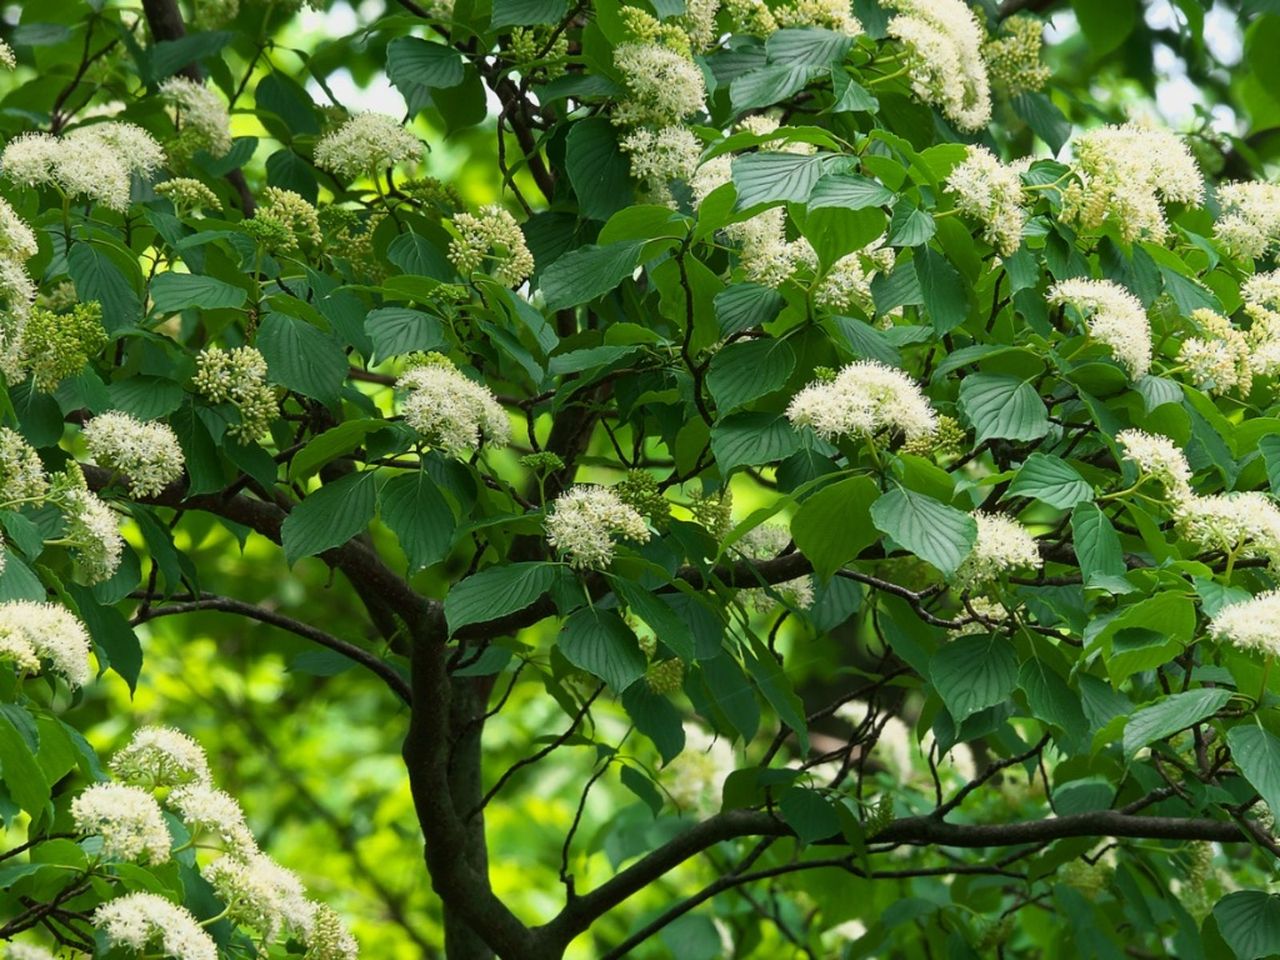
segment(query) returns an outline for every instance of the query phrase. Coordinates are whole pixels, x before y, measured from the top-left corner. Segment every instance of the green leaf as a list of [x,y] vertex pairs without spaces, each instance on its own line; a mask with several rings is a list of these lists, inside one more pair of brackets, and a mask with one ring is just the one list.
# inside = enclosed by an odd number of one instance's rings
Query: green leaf
[[1104,582],[1108,578],[1119,578],[1127,571],[1118,535],[1110,521],[1093,502],[1080,502],[1073,508],[1071,523],[1074,547],[1085,585],[1089,586]]
[[999,634],[962,636],[942,646],[929,662],[930,679],[957,724],[978,712],[1003,701],[1010,695],[1018,679],[1017,656],[1009,640]]
[[341,386],[348,372],[348,361],[340,344],[336,339],[304,321],[278,313],[270,313],[262,324],[256,339],[256,346],[267,361],[270,380],[298,393],[328,403],[336,401]]
[[1270,435],[1259,438],[1258,447],[1263,459],[1270,488],[1274,495],[1280,496],[1280,435]]
[[711,362],[707,373],[706,384],[715,402],[717,412],[722,415],[782,388],[790,377],[795,365],[795,354],[787,340],[759,338],[729,344],[716,353]]
[[627,606],[630,612],[648,624],[660,642],[687,662],[694,661],[696,654],[695,640],[689,625],[659,596],[632,581],[622,577],[611,577],[610,582],[618,596]]
[[544,296],[546,310],[553,312],[590,301],[614,289],[634,272],[645,244],[644,240],[628,240],[602,246],[590,245],[577,248],[562,256],[543,271],[540,280],[540,288]]
[[925,495],[899,488],[880,497],[871,507],[871,518],[877,529],[888,535],[898,544],[933,565],[948,576],[954,573],[973,547],[977,532],[976,522],[971,516]]
[[349,474],[319,488],[294,507],[281,526],[281,540],[287,563],[291,566],[300,558],[319,554],[328,549],[342,545],[367,529],[375,514],[377,495],[375,472],[371,470]]
[[369,434],[389,426],[385,420],[373,418],[346,421],[311,439],[290,461],[289,474],[291,482],[298,482],[306,479],[323,465],[357,448]]
[[1014,96],[1011,101],[1015,113],[1024,120],[1035,134],[1048,145],[1052,154],[1057,155],[1071,134],[1071,123],[1052,100],[1041,92],[1027,91]]
[[471,624],[491,621],[527,608],[551,588],[556,579],[558,569],[555,565],[541,562],[523,562],[489,568],[464,579],[453,586],[444,599],[444,611],[451,635],[463,627]]
[[1245,890],[1231,893],[1219,900],[1212,910],[1218,931],[1239,960],[1260,960],[1280,953],[1280,896],[1256,890]]
[[1047,435],[1049,424],[1044,403],[1036,391],[1029,383],[1014,377],[988,374],[976,374],[963,378],[959,392],[959,405],[968,421],[975,429],[975,444],[991,438],[1018,440],[1035,440]]
[[772,63],[826,67],[833,63],[843,61],[853,42],[845,33],[831,30],[806,27],[781,29],[770,34],[765,44],[767,58]]
[[409,277],[396,279],[427,278],[434,281],[449,282],[455,278],[456,271],[447,259],[438,245],[443,243],[442,235],[435,244],[426,236],[412,229],[396,237],[387,248],[387,259]]
[[527,26],[559,23],[567,13],[567,0],[493,0],[490,29],[496,30],[508,26]]
[[925,244],[936,232],[936,223],[931,215],[903,201],[895,207],[890,223],[888,245],[898,247],[915,247]]
[[860,175],[832,173],[824,176],[818,180],[808,198],[808,209],[835,207],[851,210],[856,210],[887,205],[893,201],[894,194],[879,182]]
[[51,791],[50,786],[33,753],[8,714],[0,713],[0,777],[13,800],[34,819],[39,819],[49,801]]
[[722,475],[726,477],[739,466],[758,466],[781,461],[799,449],[800,443],[798,435],[784,416],[774,414],[749,412],[732,414],[717,422],[711,429],[711,448]]
[[963,324],[968,315],[969,297],[967,285],[945,256],[925,245],[915,254],[916,271],[923,299],[923,306],[937,333],[944,334]]
[[392,83],[401,90],[407,100],[413,97],[415,86],[438,88],[452,88],[464,80],[464,62],[461,55],[452,47],[442,43],[432,43],[416,37],[400,37],[387,44],[387,74]]
[[382,520],[396,535],[408,559],[410,574],[444,559],[451,547],[456,527],[456,519],[452,508],[427,471],[423,470],[395,477],[384,485],[380,498]]
[[1047,664],[1035,656],[1024,662],[1019,672],[1018,685],[1025,693],[1032,715],[1058,727],[1071,738],[1080,738],[1088,731],[1088,723],[1081,706],[1080,695],[1072,691],[1064,679]]
[[730,86],[731,105],[734,115],[768,106],[790,98],[805,87],[811,78],[821,72],[806,64],[786,64],[781,63],[768,65],[735,77]]
[[1005,496],[1029,496],[1060,509],[1070,509],[1080,502],[1093,500],[1094,488],[1071,466],[1060,458],[1040,453],[1033,453],[1026,460],[1015,476]]
[[566,140],[565,170],[578,198],[579,212],[584,219],[605,220],[631,203],[633,194],[630,173],[630,164],[620,150],[614,125],[604,117],[591,117],[573,124]]
[[1226,739],[1236,766],[1262,798],[1269,809],[1280,809],[1280,739],[1255,723],[1246,722],[1227,731]]
[[775,319],[785,304],[785,300],[777,291],[762,285],[747,283],[733,284],[714,296],[713,303],[721,335],[726,336],[761,327]]
[[242,288],[208,276],[168,272],[157,275],[151,283],[150,291],[155,311],[162,313],[171,313],[190,308],[211,309],[241,307],[247,299],[247,292]]
[[138,275],[137,261],[129,261],[115,248],[90,241],[82,241],[74,244],[67,255],[68,269],[79,299],[83,301],[97,301],[101,302],[103,324],[108,333],[139,325],[143,314],[142,302],[135,287],[127,277]]
[[81,619],[87,628],[94,643],[106,656],[108,666],[124,679],[132,695],[135,690],[143,662],[143,652],[135,632],[123,615],[113,607],[100,605],[90,589],[76,584],[68,584],[67,589],[74,599]]
[[1089,46],[1090,56],[1099,58],[1119,47],[1133,30],[1137,22],[1137,3],[1133,0],[1121,0],[1117,3],[1110,0],[1072,0],[1072,5]]
[[373,360],[380,362],[390,357],[416,352],[438,351],[447,346],[443,325],[438,319],[416,310],[400,307],[384,307],[370,311],[365,323],[365,331],[374,345],[375,354]]
[[825,153],[811,156],[778,152],[759,152],[736,157],[732,162],[732,178],[737,190],[736,209],[743,210],[760,204],[781,201],[805,203],[818,180],[840,159]]
[[829,577],[878,539],[879,535],[871,521],[871,507],[880,494],[878,486],[869,477],[853,477],[823,488],[803,502],[791,522],[791,533],[797,547],[812,563],[815,571],[824,578]]
[[1173,694],[1134,713],[1125,726],[1123,741],[1125,757],[1131,760],[1141,748],[1154,741],[1163,739],[1192,726],[1213,715],[1231,699],[1231,691],[1223,688],[1203,688]]
[[1271,13],[1260,17],[1251,24],[1245,34],[1245,58],[1251,71],[1266,88],[1273,92],[1280,88],[1280,59],[1275,54],[1280,47],[1280,16]]
[[813,843],[831,837],[840,832],[840,820],[830,801],[816,790],[796,786],[792,786],[783,791],[777,802],[782,818],[795,833],[798,840],[803,844]]
[[588,608],[575,613],[565,622],[557,642],[558,648],[568,661],[601,679],[612,689],[618,692],[624,691],[645,674],[646,660],[635,636],[618,615],[613,611]]

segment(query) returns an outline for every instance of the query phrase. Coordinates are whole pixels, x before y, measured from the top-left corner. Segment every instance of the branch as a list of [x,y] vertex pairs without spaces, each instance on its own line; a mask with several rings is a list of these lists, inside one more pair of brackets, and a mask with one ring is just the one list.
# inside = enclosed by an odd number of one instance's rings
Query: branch
[[406,679],[389,664],[370,652],[300,621],[274,611],[229,597],[205,594],[196,600],[172,603],[159,607],[152,607],[134,617],[134,624],[161,617],[201,611],[214,611],[240,615],[290,632],[343,655],[376,675],[407,705],[411,704],[412,692]]

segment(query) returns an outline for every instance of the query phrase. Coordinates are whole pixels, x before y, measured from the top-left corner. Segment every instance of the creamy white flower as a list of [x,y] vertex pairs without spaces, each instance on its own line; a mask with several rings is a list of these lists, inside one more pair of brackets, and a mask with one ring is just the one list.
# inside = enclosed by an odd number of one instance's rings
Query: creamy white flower
[[1181,500],[1189,495],[1192,472],[1184,454],[1173,441],[1164,436],[1135,429],[1127,429],[1117,434],[1115,439],[1123,450],[1124,456],[1138,467],[1142,474],[1153,477],[1162,483],[1171,497]]
[[580,569],[608,567],[614,557],[617,537],[643,542],[649,541],[650,532],[642,515],[607,488],[589,485],[577,485],[556,498],[545,521],[548,542],[565,556],[571,566]]
[[674,180],[688,181],[698,168],[702,144],[695,135],[684,126],[669,126],[657,131],[645,128],[638,129],[622,139],[619,145],[622,151],[630,155],[632,176],[646,184],[647,189],[657,202],[673,203],[668,184]]
[[110,944],[124,947],[139,953],[151,952],[157,946],[163,950],[163,955],[178,960],[218,960],[218,949],[212,938],[199,924],[189,910],[155,894],[136,892],[104,903],[93,913],[94,926],[103,933]]
[[155,194],[168,198],[178,209],[195,210],[207,209],[218,210],[221,206],[218,197],[209,187],[199,180],[192,178],[173,178],[154,185]]
[[443,356],[432,353],[426,363],[406,371],[397,382],[397,388],[409,391],[403,406],[404,420],[430,443],[438,446],[453,456],[461,456],[478,450],[482,440],[496,447],[506,446],[510,437],[510,423],[501,405],[487,387],[466,377]]
[[[0,40],[0,64],[11,70],[16,69],[17,63],[15,54],[12,48],[7,42]],[[22,945],[13,945],[17,947]]]
[[257,843],[247,825],[240,803],[228,793],[197,779],[171,791],[165,802],[177,813],[193,834],[209,833],[217,836],[229,851],[246,857],[257,851]]
[[198,144],[214,156],[223,156],[231,149],[230,118],[227,107],[216,91],[203,84],[181,76],[174,76],[165,80],[160,86],[160,93],[175,109],[175,121],[181,130],[190,132]]
[[80,834],[102,836],[104,855],[117,859],[158,864],[169,861],[171,840],[160,806],[150,792],[128,784],[104,782],[91,785],[72,801],[71,814],[77,830]]
[[34,232],[7,201],[0,199],[0,255],[23,261],[35,256],[38,251],[38,242]]
[[977,524],[977,535],[974,546],[956,571],[955,578],[957,585],[969,588],[998,579],[1001,575],[1020,569],[1039,569],[1043,564],[1036,541],[1029,531],[1015,520],[1004,515],[975,512],[973,517]]
[[873,312],[874,306],[870,284],[878,273],[888,273],[892,271],[895,261],[895,251],[883,245],[886,237],[881,237],[860,250],[843,256],[832,265],[814,291],[814,301],[819,305],[843,311],[856,306],[869,313]]
[[23,600],[0,603],[0,635],[21,638],[10,643],[18,644],[24,641],[39,660],[48,662],[53,670],[62,675],[71,687],[81,687],[90,677],[89,655],[91,651],[89,636],[83,624],[65,608],[57,604]]
[[1110,347],[1117,361],[1126,368],[1133,380],[1141,379],[1149,371],[1152,354],[1150,325],[1141,301],[1114,281],[1074,278],[1059,282],[1048,291],[1047,298],[1050,303],[1072,305],[1084,315],[1089,335]]
[[258,930],[269,940],[274,940],[287,929],[303,936],[310,930],[316,907],[306,898],[303,886],[297,875],[259,851],[245,856],[224,855],[201,869],[201,874],[226,904],[231,918]]
[[173,430],[163,423],[139,421],[127,413],[112,411],[95,416],[83,427],[83,435],[89,451],[99,464],[126,476],[133,495],[144,497],[157,495],[168,485],[182,476],[184,461],[182,449]]
[[850,0],[790,0],[774,10],[774,19],[779,27],[798,27],[815,26],[842,33],[850,37],[858,37],[864,32],[861,22],[853,15]]
[[379,171],[402,164],[419,162],[424,154],[421,141],[394,118],[380,113],[367,112],[353,116],[336,130],[324,136],[316,145],[314,154],[316,164],[351,179],[363,175],[376,175]]
[[817,269],[818,257],[809,242],[803,236],[792,241],[786,240],[785,229],[786,211],[781,207],[772,207],[744,221],[727,226],[723,232],[732,241],[740,245],[739,258],[747,280],[773,287],[777,287],[802,269]]
[[1250,362],[1253,372],[1260,375],[1271,375],[1280,369],[1280,270],[1252,274],[1241,284],[1241,297],[1244,302],[1244,309],[1251,322],[1249,329],[1243,334],[1251,349]]
[[902,44],[913,91],[923,100],[936,106],[960,129],[970,131],[978,130],[991,119],[990,86],[982,50],[986,37],[983,27],[964,0],[893,0],[890,6],[899,12],[886,25],[887,34]]
[[992,83],[1012,97],[1024,92],[1037,91],[1043,88],[1051,77],[1051,71],[1040,59],[1043,42],[1044,23],[1034,17],[1018,15],[1005,19],[1001,26],[1004,35],[991,40],[982,48]]
[[1220,551],[1241,558],[1264,558],[1275,569],[1280,569],[1280,510],[1268,495],[1253,490],[1208,496],[1188,496],[1172,503],[1178,533],[1203,549]]
[[915,382],[903,372],[873,360],[853,362],[843,368],[832,382],[813,382],[794,397],[787,410],[787,415],[793,424],[810,426],[823,439],[833,440],[840,436],[870,437],[885,429],[902,432],[908,439],[928,436],[937,428],[937,415]]
[[48,479],[42,462],[37,451],[29,444],[21,434],[9,427],[0,427],[0,502],[13,504],[17,501],[41,500],[48,491]]
[[107,121],[76,128],[67,134],[64,142],[70,150],[81,150],[87,141],[94,140],[101,142],[116,152],[129,170],[143,177],[149,177],[162,167],[166,159],[165,151],[150,133],[138,125],[123,121]]
[[660,781],[678,808],[702,814],[709,814],[721,809],[724,782],[736,767],[735,751],[726,739],[712,736],[701,727],[688,722],[684,725],[685,747],[659,774]]
[[1221,208],[1221,213],[1215,225],[1215,235],[1234,255],[1255,259],[1262,257],[1280,241],[1280,184],[1258,181],[1224,183],[1217,188],[1217,198]]
[[534,270],[534,260],[520,226],[510,212],[496,203],[481,207],[477,215],[459,213],[450,221],[460,235],[450,242],[449,259],[465,278],[477,270],[483,269],[508,287],[519,287]]
[[700,206],[709,194],[719,187],[732,181],[732,156],[726,153],[717,156],[703,163],[696,171],[689,183],[694,199],[695,206]]
[[617,125],[663,127],[675,124],[705,109],[705,80],[699,67],[687,58],[658,44],[629,42],[618,45],[614,51],[614,64],[622,75],[629,94],[614,110],[613,119]]
[[178,787],[194,783],[207,785],[210,780],[210,772],[204,750],[190,737],[174,728],[152,726],[139,729],[126,746],[115,753],[109,763],[110,770],[123,781],[150,787]]
[[197,372],[193,379],[194,389],[214,403],[228,403],[234,406],[241,421],[228,427],[229,435],[251,442],[267,431],[278,410],[275,390],[268,382],[268,367],[265,359],[255,347],[241,346],[227,351],[213,344],[196,357]]
[[1124,239],[1132,241],[1146,235],[1157,241],[1164,238],[1168,230],[1163,203],[1201,204],[1203,197],[1203,178],[1195,160],[1184,142],[1170,131],[1136,123],[1100,127],[1081,134],[1075,141],[1076,172],[1080,179],[1063,190],[1063,215],[1088,229],[1098,229],[1108,220],[1114,222]]
[[125,544],[119,532],[115,514],[101,498],[83,487],[68,490],[63,496],[67,528],[64,538],[77,547],[77,560],[87,582],[91,584],[101,582],[111,577],[120,565]]
[[26,133],[10,141],[0,156],[0,167],[10,180],[27,187],[54,186],[72,198],[81,197],[110,209],[122,211],[128,208],[130,200],[131,172],[129,163],[114,146],[97,137],[81,137],[71,150],[66,141],[45,133]]
[[947,179],[947,187],[956,194],[958,210],[982,223],[984,237],[1003,257],[1013,254],[1019,247],[1026,214],[1021,205],[1023,194],[1021,174],[1026,164],[1004,164],[984,146],[970,145],[965,159],[952,170]]
[[316,904],[310,931],[305,934],[305,941],[307,948],[306,960],[357,960],[359,953],[358,944],[336,912],[326,905]]
[[1242,650],[1259,652],[1268,658],[1280,653],[1280,590],[1270,590],[1246,600],[1228,605],[1219,610],[1210,623],[1210,632],[1216,639],[1228,641]]
[[1186,366],[1200,388],[1221,395],[1234,390],[1245,396],[1249,393],[1252,382],[1255,351],[1248,338],[1234,327],[1230,320],[1211,310],[1202,308],[1192,311],[1191,318],[1205,335],[1189,337],[1181,345],[1178,358]]
[[8,943],[7,948],[6,960],[56,960],[53,954],[44,948],[33,944],[17,943]]

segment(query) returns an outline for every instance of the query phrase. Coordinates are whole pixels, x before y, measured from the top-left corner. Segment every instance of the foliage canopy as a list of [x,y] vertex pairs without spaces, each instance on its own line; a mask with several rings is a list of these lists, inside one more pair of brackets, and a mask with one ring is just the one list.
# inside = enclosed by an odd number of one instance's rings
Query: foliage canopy
[[[1280,901],[1269,891],[1280,799],[1280,488],[1280,188],[1266,179],[1280,140],[1279,9],[1265,0],[1237,7],[962,0],[401,0],[319,13],[284,0],[47,0],[2,10],[0,156],[0,939],[9,957],[356,957],[556,958],[561,956],[1262,957],[1280,954]],[[1173,63],[1201,99],[1175,132],[1152,109]],[[349,110],[338,92],[386,87],[388,111]]]

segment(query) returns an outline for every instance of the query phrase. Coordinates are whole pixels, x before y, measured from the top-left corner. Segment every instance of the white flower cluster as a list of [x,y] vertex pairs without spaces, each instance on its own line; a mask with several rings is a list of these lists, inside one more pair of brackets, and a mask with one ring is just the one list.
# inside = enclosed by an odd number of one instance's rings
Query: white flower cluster
[[660,772],[660,780],[674,803],[681,809],[705,815],[718,811],[721,806],[724,783],[736,767],[736,757],[732,745],[723,738],[713,737],[701,727],[687,722],[684,726],[685,744],[683,750]]
[[402,163],[416,163],[422,159],[423,146],[416,136],[394,118],[380,113],[366,112],[351,117],[336,130],[327,134],[317,142],[314,153],[316,164],[350,179],[363,175],[375,175],[378,171],[390,168]]
[[54,955],[44,948],[37,945],[17,942],[19,943],[8,943],[6,956],[7,960],[57,960]]
[[832,265],[814,291],[814,300],[816,304],[838,310],[845,310],[857,306],[869,314],[875,310],[870,285],[878,273],[889,274],[895,265],[895,251],[884,245],[885,237],[881,237],[859,250],[843,256]]
[[1048,291],[1047,298],[1050,303],[1072,305],[1084,315],[1089,335],[1109,347],[1118,362],[1127,369],[1132,380],[1139,380],[1149,372],[1152,355],[1152,342],[1149,322],[1142,304],[1135,296],[1114,281],[1077,278],[1060,281]]
[[1062,192],[1064,217],[1088,229],[1098,229],[1107,221],[1113,222],[1125,240],[1130,241],[1146,236],[1159,242],[1169,231],[1163,208],[1164,203],[1200,204],[1203,199],[1203,178],[1195,160],[1185,143],[1171,131],[1136,123],[1100,127],[1081,134],[1074,143],[1077,179]]
[[215,193],[200,180],[192,178],[173,178],[154,185],[154,190],[157,195],[168,198],[178,209],[193,210],[205,209],[218,210],[221,205]]
[[853,362],[843,368],[831,382],[814,382],[804,388],[792,399],[786,414],[793,424],[809,426],[823,439],[834,440],[841,436],[870,438],[882,430],[900,431],[908,440],[930,436],[937,427],[937,414],[916,383],[901,371],[874,360]]
[[1217,188],[1217,199],[1221,207],[1221,213],[1215,225],[1215,235],[1234,255],[1254,259],[1262,257],[1280,241],[1280,184],[1256,181],[1224,183]]
[[218,960],[218,950],[214,941],[189,910],[158,895],[144,892],[136,892],[105,902],[93,913],[93,922],[111,944],[125,947],[137,953],[154,955],[154,947],[158,946],[165,956],[183,960]]
[[1192,472],[1183,452],[1167,437],[1136,429],[1128,429],[1117,434],[1115,438],[1125,457],[1136,465],[1142,475],[1152,477],[1162,484],[1171,498],[1181,500],[1191,495],[1190,483]]
[[[815,598],[812,578],[806,575],[774,585],[768,591],[764,587],[743,589],[739,595],[744,602],[759,612],[766,613],[778,606],[775,596],[780,596],[789,606],[803,610],[812,606]],[[788,527],[775,523],[763,523],[749,530],[736,542],[735,548],[745,558],[756,561],[767,561],[775,558],[790,544],[791,537]]]
[[1269,658],[1280,652],[1280,590],[1272,589],[1246,600],[1223,606],[1212,619],[1209,628],[1210,632],[1216,639],[1229,641],[1241,650],[1258,652]]
[[724,230],[725,235],[740,246],[739,259],[747,280],[775,288],[803,269],[817,269],[818,258],[809,241],[802,237],[790,241],[786,239],[786,212],[784,207],[772,207],[742,222],[727,226]]
[[693,197],[695,207],[699,206],[713,191],[723,185],[732,182],[732,155],[726,153],[717,156],[701,164],[689,180],[689,184]]
[[563,554],[571,566],[578,569],[605,569],[611,562],[615,554],[616,538],[620,537],[644,543],[650,539],[650,532],[642,515],[607,488],[593,485],[576,485],[556,499],[545,521],[548,542]]
[[32,258],[38,251],[38,243],[34,231],[16,212],[8,202],[0,198],[0,256],[22,262]]
[[129,207],[132,173],[149,178],[164,162],[164,151],[148,132],[129,122],[109,121],[78,128],[62,138],[43,133],[26,133],[10,141],[0,156],[0,167],[9,180],[26,187],[53,186],[71,199],[79,197],[113,210],[123,211]]
[[962,131],[975,131],[987,124],[991,117],[990,84],[982,52],[986,37],[984,28],[964,0],[894,0],[889,5],[899,12],[886,25],[887,34],[903,45],[905,62],[913,90],[922,100],[935,105]]
[[[20,379],[23,356],[22,339],[36,294],[36,287],[25,266],[25,262],[38,252],[37,238],[29,225],[18,215],[7,201],[0,199],[0,373],[12,381]],[[0,155],[0,167],[7,171]]]
[[622,75],[629,95],[614,109],[613,121],[620,126],[649,126],[661,128],[676,124],[705,109],[705,80],[699,67],[691,60],[677,52],[655,43],[622,43],[614,49],[614,64]]
[[12,48],[7,42],[0,40],[0,64],[10,70],[16,69],[17,64],[16,55]]
[[67,525],[64,538],[77,548],[77,560],[87,582],[91,584],[101,582],[111,577],[120,565],[125,544],[119,532],[115,515],[103,500],[85,487],[82,478],[79,486],[72,487],[63,493],[64,509]]
[[1029,531],[1017,521],[1004,515],[975,512],[973,517],[977,524],[977,535],[973,548],[957,570],[955,576],[956,583],[967,589],[997,580],[1004,574],[1021,569],[1039,569],[1043,564],[1036,541]]
[[0,427],[0,504],[12,505],[22,501],[42,500],[48,490],[48,479],[42,462],[37,451],[16,431],[8,427]]
[[[300,878],[260,851],[237,800],[212,785],[204,751],[186,735],[167,727],[142,728],[110,761],[110,767],[126,784],[100,784],[87,790],[77,803],[92,795],[94,802],[85,804],[83,830],[103,833],[108,854],[134,860],[146,848],[134,838],[161,813],[151,790],[166,790],[165,803],[181,818],[195,840],[217,839],[223,855],[201,866],[201,873],[224,903],[229,920],[253,928],[268,942],[288,933],[303,941],[312,960],[356,960],[359,947],[334,912],[308,899]],[[168,956],[202,956],[203,940],[194,938],[171,942],[158,925],[168,902],[130,902],[128,897],[108,902],[94,919],[110,941],[140,951],[159,939]],[[175,929],[187,931],[182,917],[173,916]],[[114,817],[107,801],[112,795],[119,799]],[[145,805],[140,798],[149,802],[145,816],[140,812]]]
[[63,676],[72,688],[80,687],[90,679],[89,655],[92,647],[85,626],[64,607],[58,604],[20,600],[0,603],[0,658],[12,661],[24,673],[38,673],[42,663],[47,661],[53,671]]
[[1024,92],[1041,90],[1051,77],[1051,71],[1040,59],[1043,42],[1044,23],[1034,17],[1015,15],[1001,23],[1003,35],[988,41],[983,50],[992,83],[1012,97]]
[[1027,215],[1022,207],[1023,190],[1021,175],[1027,163],[1005,164],[983,145],[968,146],[967,158],[954,168],[946,180],[947,187],[957,195],[957,207],[962,213],[979,221],[984,226],[983,237],[1003,256],[1013,255],[1019,247]]
[[93,417],[83,428],[84,439],[91,455],[103,466],[118,472],[127,478],[131,492],[136,496],[145,497],[158,495],[166,486],[181,478],[184,466],[184,456],[175,434],[165,423],[139,421],[127,413],[112,411]]
[[215,344],[200,352],[196,359],[197,372],[193,378],[193,385],[196,391],[214,403],[230,403],[236,410],[241,421],[228,427],[227,434],[247,442],[255,440],[267,431],[278,410],[275,390],[267,381],[268,369],[266,360],[256,348],[245,346],[224,350]]
[[477,270],[483,268],[507,287],[519,287],[534,270],[534,260],[520,226],[510,212],[497,204],[483,206],[477,215],[459,213],[450,221],[459,235],[449,245],[449,259],[462,276],[468,277]]
[[683,126],[673,125],[657,130],[642,128],[634,131],[620,141],[620,149],[631,156],[631,173],[634,178],[645,183],[651,199],[655,202],[667,204],[673,203],[668,183],[675,180],[688,181],[698,168],[702,145],[695,135]]
[[116,752],[109,762],[109,768],[115,776],[126,783],[155,788],[170,788],[192,783],[209,783],[211,776],[204,750],[192,739],[178,730],[167,727],[145,727],[136,731],[128,744]]
[[123,860],[159,864],[169,861],[171,840],[160,806],[151,793],[139,787],[120,783],[102,782],[91,785],[72,801],[71,814],[77,831],[84,835],[100,835],[103,841],[103,852],[106,856]]
[[179,129],[191,137],[194,145],[204,149],[214,156],[223,156],[231,149],[230,118],[227,107],[215,91],[204,84],[181,76],[174,76],[165,80],[160,87],[160,92],[164,99],[173,106],[175,113],[175,122]]
[[1200,308],[1193,311],[1191,317],[1205,336],[1188,337],[1182,344],[1178,355],[1200,388],[1220,395],[1235,391],[1247,396],[1251,388],[1255,355],[1247,337],[1235,328],[1229,319],[1209,309]]
[[855,38],[864,33],[862,24],[852,12],[850,0],[790,0],[773,10],[773,20],[777,27],[799,27],[814,26],[824,28]]
[[497,447],[505,446],[510,440],[510,426],[506,413],[491,391],[485,386],[466,377],[444,356],[430,353],[425,362],[406,371],[397,382],[397,388],[409,391],[403,403],[404,420],[427,441],[454,456],[463,456],[477,451],[482,441]]
[[1251,322],[1245,336],[1250,348],[1250,362],[1253,372],[1258,375],[1271,375],[1280,370],[1280,269],[1249,276],[1241,286],[1241,297],[1244,302],[1244,309]]

